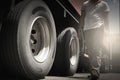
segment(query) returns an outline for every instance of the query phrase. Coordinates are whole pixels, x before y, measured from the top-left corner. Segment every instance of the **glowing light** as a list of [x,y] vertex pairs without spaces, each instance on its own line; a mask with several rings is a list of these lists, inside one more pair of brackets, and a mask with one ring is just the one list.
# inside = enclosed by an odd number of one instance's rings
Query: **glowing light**
[[85,57],[89,58],[89,55],[88,54],[84,54],[84,58]]
[[118,44],[119,45],[120,44],[119,39],[120,41],[120,38],[118,34],[120,34],[120,33],[116,33],[112,31],[108,32],[105,32],[103,40],[103,44],[104,46],[107,50],[111,48],[109,47],[112,47],[112,45],[116,45],[116,48]]
[[108,49],[109,49],[110,40],[111,34],[110,36],[110,32],[106,31],[104,34],[103,39],[103,44],[107,50]]

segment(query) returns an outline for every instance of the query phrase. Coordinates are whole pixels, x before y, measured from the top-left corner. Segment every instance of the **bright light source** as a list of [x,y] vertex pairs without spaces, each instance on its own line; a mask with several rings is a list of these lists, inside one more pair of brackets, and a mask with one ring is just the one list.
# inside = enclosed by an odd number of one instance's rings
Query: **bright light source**
[[110,32],[105,31],[107,32],[104,33],[103,40],[103,44],[107,50],[108,48],[109,50],[110,40],[110,36],[111,38]]
[[[104,34],[104,38],[103,38],[103,44],[106,49],[108,50],[111,49],[111,47],[113,48],[112,46],[114,45],[114,48],[116,48],[117,49],[119,46],[120,44],[119,40],[120,40],[120,36],[119,35],[120,35],[120,33],[116,33],[111,31],[110,32],[107,32]],[[116,45],[116,46],[115,46]]]
[[89,55],[88,54],[84,54],[84,58],[85,57],[89,58]]

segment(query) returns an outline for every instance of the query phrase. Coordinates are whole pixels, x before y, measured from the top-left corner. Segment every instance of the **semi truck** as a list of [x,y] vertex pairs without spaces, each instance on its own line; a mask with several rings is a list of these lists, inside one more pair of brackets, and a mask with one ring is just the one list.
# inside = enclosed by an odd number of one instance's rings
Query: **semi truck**
[[69,76],[74,75],[76,72],[78,66],[79,56],[83,49],[83,41],[82,36],[83,38],[82,31],[83,33],[81,26],[80,28],[80,24],[81,8],[84,1],[85,0],[1,0],[0,3],[0,71],[1,75],[10,76],[21,78],[25,78],[34,80],[37,79],[43,78],[47,75]]

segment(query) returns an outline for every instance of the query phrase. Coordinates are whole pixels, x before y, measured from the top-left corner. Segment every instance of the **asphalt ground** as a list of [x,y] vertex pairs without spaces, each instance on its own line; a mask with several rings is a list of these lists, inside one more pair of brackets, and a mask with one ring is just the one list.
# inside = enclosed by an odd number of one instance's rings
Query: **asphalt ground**
[[[89,74],[87,73],[80,73],[78,74],[78,73],[73,76],[67,77],[59,77],[53,76],[55,77],[49,76],[48,76],[44,79],[41,80],[90,80],[88,77]],[[101,73],[100,76],[99,80],[120,80],[120,73]]]
[[[88,77],[89,74],[87,73],[77,73],[73,76],[66,77],[52,76],[46,76],[45,79],[38,79],[41,80],[90,80]],[[99,79],[100,80],[120,80],[120,73],[102,73]],[[3,76],[5,77],[1,77],[0,80],[27,80],[25,79],[11,78],[7,77]]]
[[[75,74],[74,76],[68,76],[68,77],[47,76],[47,77],[45,77],[45,79],[42,79],[42,80],[89,80],[88,77],[89,74],[88,73],[82,73],[82,74],[79,74],[77,73],[77,74]],[[40,79],[41,80],[41,79]]]

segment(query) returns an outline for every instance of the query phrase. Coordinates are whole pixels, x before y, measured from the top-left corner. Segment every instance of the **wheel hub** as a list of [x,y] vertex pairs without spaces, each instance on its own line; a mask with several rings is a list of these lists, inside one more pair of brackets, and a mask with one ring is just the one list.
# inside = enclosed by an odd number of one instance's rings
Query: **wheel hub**
[[33,21],[31,33],[30,38],[30,43],[29,41],[30,45],[31,51],[36,61],[37,59],[38,62],[42,62],[46,59],[47,59],[49,53],[50,45],[50,40],[51,42],[50,36],[50,32],[49,27],[47,21],[44,17],[40,16],[36,18],[33,20]]
[[72,37],[70,41],[70,61],[72,65],[75,65],[77,60],[77,41],[75,37]]

